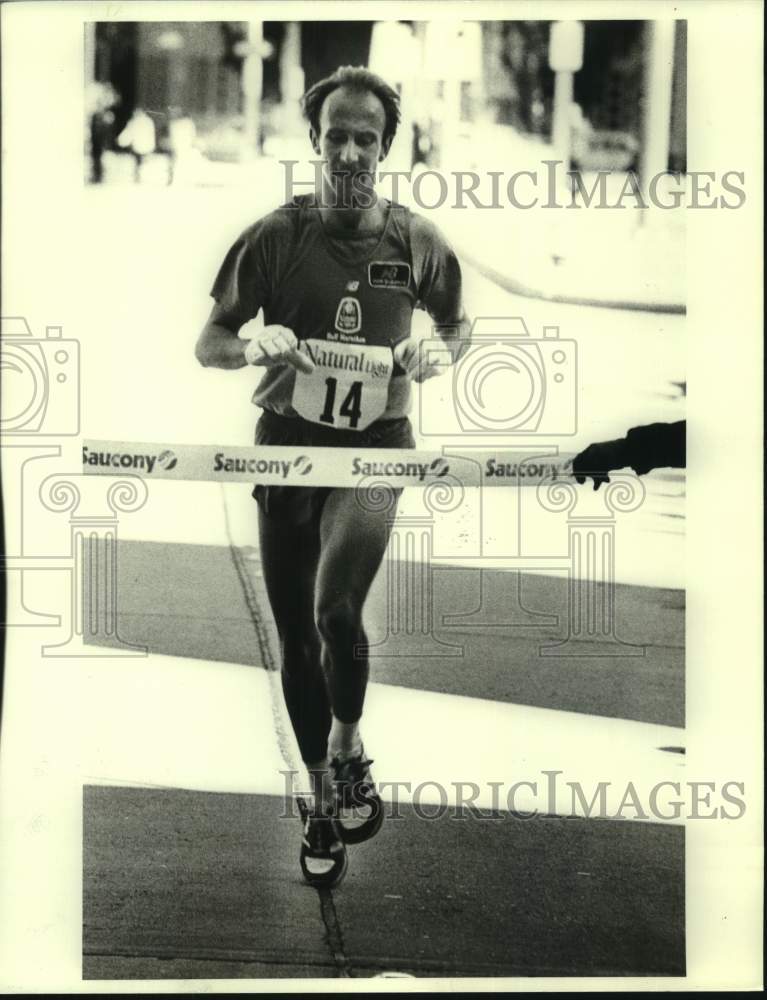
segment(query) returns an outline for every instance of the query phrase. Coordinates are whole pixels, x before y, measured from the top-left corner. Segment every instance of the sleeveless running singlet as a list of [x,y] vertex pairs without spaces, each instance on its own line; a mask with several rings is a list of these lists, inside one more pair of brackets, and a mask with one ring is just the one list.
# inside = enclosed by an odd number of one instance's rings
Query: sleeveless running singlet
[[284,416],[298,416],[326,427],[361,431],[377,420],[406,416],[411,404],[410,381],[393,359],[392,347],[410,335],[413,309],[423,305],[439,323],[456,322],[461,300],[460,268],[454,254],[434,225],[400,205],[389,204],[382,234],[331,238],[325,231],[313,196],[300,196],[247,229],[228,253],[212,288],[213,297],[245,322],[263,308],[265,325],[280,323],[293,331],[316,368],[308,376],[287,365],[266,368],[252,399],[256,405]]

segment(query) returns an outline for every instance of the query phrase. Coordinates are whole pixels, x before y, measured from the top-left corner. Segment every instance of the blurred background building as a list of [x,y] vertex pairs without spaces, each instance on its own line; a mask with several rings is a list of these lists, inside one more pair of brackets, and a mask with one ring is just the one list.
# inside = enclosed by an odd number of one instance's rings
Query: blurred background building
[[568,163],[581,170],[642,168],[644,154],[651,153],[648,169],[684,171],[686,132],[686,22],[586,21],[581,28],[582,42],[574,41],[570,88],[563,103],[557,100],[558,74],[551,66],[552,21],[387,22],[97,22],[86,26],[87,144],[90,181],[134,174],[133,167],[117,167],[116,155],[130,151],[130,134],[117,142],[138,110],[154,123],[155,149],[142,156],[155,163],[154,174],[139,163],[145,175],[172,179],[174,166],[184,165],[190,178],[203,161],[236,163],[258,156],[306,155],[305,128],[297,101],[306,88],[343,64],[368,65],[401,90],[405,117],[392,157],[400,170],[418,163],[431,167],[469,169],[489,149],[512,151],[521,139],[551,144],[558,118],[567,117]]

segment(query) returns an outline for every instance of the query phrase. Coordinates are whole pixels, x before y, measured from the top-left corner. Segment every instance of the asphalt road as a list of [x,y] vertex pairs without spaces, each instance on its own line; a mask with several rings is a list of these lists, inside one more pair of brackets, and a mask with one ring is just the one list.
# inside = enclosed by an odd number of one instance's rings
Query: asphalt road
[[[537,574],[485,571],[482,598],[484,626],[471,624],[478,599],[478,571],[446,568],[436,571],[433,595],[435,626],[426,656],[418,635],[404,635],[401,649],[387,649],[387,624],[390,620],[388,574],[393,564],[387,559],[379,572],[366,605],[365,618],[371,649],[371,679],[381,684],[672,726],[684,726],[684,593],[673,589],[622,585],[615,586],[616,634],[627,646],[640,645],[643,656],[625,656],[626,648],[583,639],[566,657],[541,655],[541,647],[555,647],[567,637],[567,579]],[[261,659],[249,610],[228,549],[218,546],[125,541],[119,544],[120,639],[158,653],[206,660],[260,665]],[[497,625],[507,620],[517,584],[528,616],[519,624]],[[442,624],[444,617],[466,615],[470,624]],[[403,592],[408,575],[394,571]]]
[[[285,800],[268,794],[228,794],[207,790],[111,786],[106,782],[84,790],[83,974],[92,979],[365,977],[393,971],[418,976],[611,975],[682,975],[684,971],[684,827],[664,824],[551,816],[521,819],[507,810],[482,809],[458,819],[455,808],[435,809],[418,802],[395,801],[380,836],[350,850],[350,871],[341,887],[321,894],[302,883],[298,867],[300,820],[281,817]],[[492,628],[463,635],[467,655],[459,659],[373,659],[372,680],[392,692],[403,709],[409,696],[476,699],[477,705],[513,702],[552,709],[564,726],[576,711],[594,720],[600,715],[658,723],[679,722],[683,711],[683,615],[678,592],[625,586],[617,601],[627,636],[646,645],[646,657],[541,658],[531,638],[500,640]],[[205,660],[214,695],[216,663],[239,663],[261,674],[270,666],[254,627],[252,602],[246,599],[230,550],[222,546],[122,541],[119,556],[120,639],[146,647],[151,656]],[[563,598],[556,581],[523,577],[528,606],[552,613]],[[439,610],[455,612],[474,606],[459,572],[446,571]],[[388,720],[376,749],[386,761],[386,742],[400,743],[402,728]],[[370,623],[380,620],[384,566],[366,614]],[[172,756],[174,732],[185,720],[173,716],[174,693],[168,692],[167,738]],[[217,730],[196,730],[195,743],[217,739]],[[508,576],[499,573],[489,591],[502,593]],[[429,725],[439,727],[441,701]],[[220,703],[214,714],[226,718],[227,703]],[[470,765],[462,777],[482,779]],[[273,742],[276,734],[262,731],[258,739]],[[562,633],[549,627],[544,635],[556,639]],[[258,757],[249,765],[258,776]]]
[[402,804],[375,840],[351,849],[350,870],[341,887],[320,893],[302,883],[296,862],[300,837],[299,819],[280,818],[285,805],[280,798],[149,789],[91,787],[84,794],[84,978],[362,978],[393,970],[419,976],[684,975],[684,832],[682,828],[549,817],[526,821],[498,813],[494,819],[457,819],[454,811],[429,822]]

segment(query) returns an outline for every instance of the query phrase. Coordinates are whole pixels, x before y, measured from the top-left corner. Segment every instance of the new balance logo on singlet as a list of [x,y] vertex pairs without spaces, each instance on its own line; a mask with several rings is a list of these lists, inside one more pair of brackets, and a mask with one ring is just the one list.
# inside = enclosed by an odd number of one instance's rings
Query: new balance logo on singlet
[[406,288],[410,285],[411,273],[410,264],[403,262],[389,262],[375,261],[368,264],[368,280],[371,287],[382,288]]

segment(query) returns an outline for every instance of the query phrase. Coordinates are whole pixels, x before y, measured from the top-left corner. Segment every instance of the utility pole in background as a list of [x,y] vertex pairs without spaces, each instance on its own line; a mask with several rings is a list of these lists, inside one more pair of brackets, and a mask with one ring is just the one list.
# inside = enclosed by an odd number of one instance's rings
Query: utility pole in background
[[552,121],[552,143],[557,158],[562,161],[565,173],[570,168],[572,132],[572,110],[574,87],[574,74],[582,68],[584,44],[584,24],[579,21],[560,21],[552,23],[549,44],[549,64],[555,75]]
[[93,22],[85,22],[84,27],[84,80],[86,92],[95,79],[96,67],[96,36],[95,32],[96,26]]
[[649,204],[648,187],[652,177],[667,171],[669,159],[675,37],[675,22],[671,20],[656,20],[646,22],[644,29],[644,62],[640,167],[640,181],[645,201]]
[[462,118],[462,100],[463,86],[482,81],[482,28],[478,21],[461,21],[435,20],[427,22],[423,45],[423,65],[422,78],[433,80],[441,87],[441,100],[431,103],[431,116],[438,130],[435,138],[437,149],[439,167],[451,169],[465,159],[467,147],[470,143],[470,123]]
[[260,151],[260,125],[263,82],[263,66],[262,61],[264,52],[263,21],[248,21],[246,25],[246,39],[241,48],[244,58],[242,72],[242,86],[244,102],[243,112],[244,126],[242,158],[247,161],[258,155]]
[[301,22],[286,22],[284,26],[284,35],[279,57],[280,92],[283,109],[282,128],[287,136],[303,134],[304,130],[299,102],[305,88],[304,72],[301,65]]
[[383,170],[410,170],[412,166],[412,141],[416,102],[415,79],[419,74],[421,57],[419,44],[410,25],[400,22],[385,21],[373,23],[368,64],[370,69],[381,76],[391,85],[399,87],[401,102],[401,121],[391,150]]

